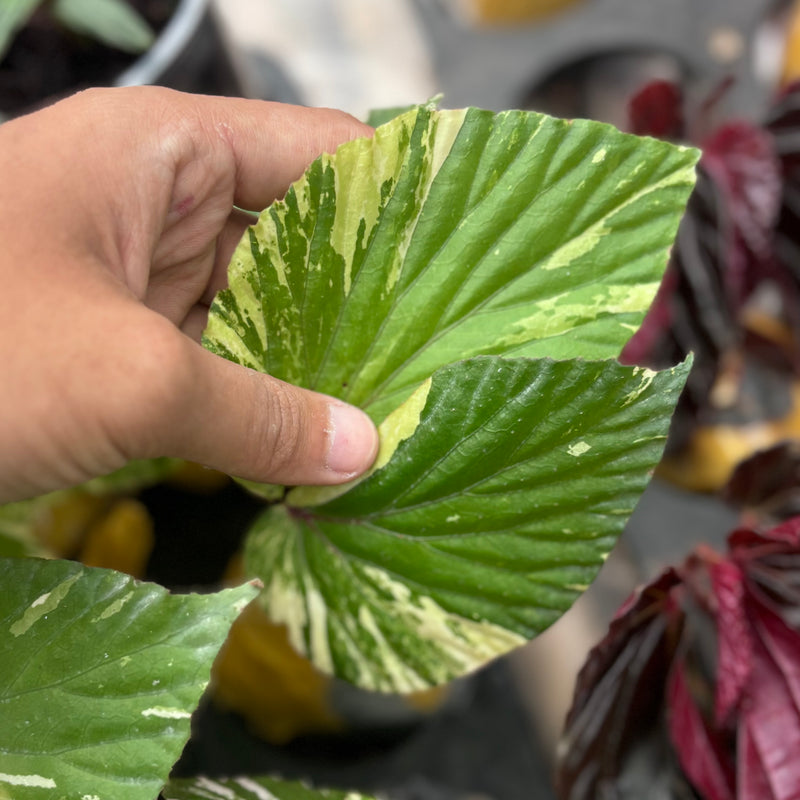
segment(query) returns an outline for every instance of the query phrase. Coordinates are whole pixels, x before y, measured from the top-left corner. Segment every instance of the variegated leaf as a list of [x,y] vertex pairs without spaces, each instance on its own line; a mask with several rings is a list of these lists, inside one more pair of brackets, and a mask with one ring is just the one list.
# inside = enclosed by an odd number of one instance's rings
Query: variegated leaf
[[378,422],[439,367],[471,356],[487,354],[560,358],[614,359],[641,321],[654,296],[694,175],[695,151],[623,134],[607,125],[581,120],[569,122],[530,112],[440,111],[421,106],[378,129],[374,137],[344,144],[334,156],[322,156],[280,202],[268,209],[239,245],[229,269],[230,288],[216,297],[203,343],[213,351],[288,382],[337,396],[367,410]]
[[697,152],[627,135],[595,122],[558,120],[531,112],[439,111],[427,106],[414,109],[377,130],[374,138],[345,143],[333,156],[323,156],[243,238],[229,268],[229,287],[214,301],[203,343],[214,352],[295,384],[322,391],[359,405],[381,424],[381,452],[372,473],[354,485],[327,489],[296,488],[265,514],[248,536],[248,565],[266,584],[261,600],[273,618],[287,624],[294,644],[318,666],[369,688],[404,692],[445,681],[477,667],[540,631],[560,615],[590,580],[609,551],[658,460],[687,367],[659,374],[622,367],[614,360],[653,300],[691,186]]
[[153,800],[188,739],[190,718],[208,681],[211,665],[238,611],[256,592],[250,585],[213,595],[171,595],[159,586],[138,583],[127,576],[107,570],[85,568],[75,562],[29,559],[0,559],[0,690],[0,800],[52,800],[56,798],[114,798],[118,800]]
[[261,599],[274,619],[287,625],[293,645],[322,668],[372,690],[409,691],[435,685],[472,670],[534,636],[560,616],[591,581],[632,510],[662,452],[670,416],[688,367],[657,373],[608,362],[559,361],[480,357],[441,369],[384,426],[384,439],[395,451],[380,456],[381,467],[353,487],[299,488],[289,493],[286,503],[267,510],[251,534],[247,551],[249,567],[266,583]]

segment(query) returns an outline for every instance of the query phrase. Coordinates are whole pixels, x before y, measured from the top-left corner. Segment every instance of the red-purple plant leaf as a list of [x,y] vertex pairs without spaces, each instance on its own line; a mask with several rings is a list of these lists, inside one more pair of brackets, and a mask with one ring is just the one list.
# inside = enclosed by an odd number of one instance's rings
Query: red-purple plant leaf
[[793,321],[797,326],[800,312],[797,308],[797,283],[800,278],[800,82],[787,86],[774,104],[764,125],[773,137],[774,145],[782,167],[784,185],[782,209],[777,231],[775,247],[781,263],[788,275],[794,278],[792,298],[794,302],[789,305],[790,312],[794,310]]
[[747,609],[754,636],[753,669],[748,689],[748,702],[742,705],[738,736],[740,743],[740,796],[745,800],[767,799],[796,800],[800,797],[800,765],[797,755],[800,750],[800,631],[796,625],[800,604],[800,517],[794,517],[764,533],[737,531],[731,538],[732,556],[746,569],[748,598]]
[[[747,748],[744,760],[739,764],[740,784],[739,800],[800,800],[800,762],[797,757],[800,752],[800,717],[789,692],[785,677],[763,643],[759,642],[754,649],[750,699],[741,709],[739,728],[753,745]],[[745,786],[758,785],[764,781],[745,776],[752,769],[756,774],[761,771],[770,788],[770,795],[743,795]]]
[[684,133],[683,95],[681,88],[673,82],[664,80],[655,80],[642,87],[630,100],[628,106],[628,116],[629,130],[638,135],[647,135],[670,140],[683,139]]
[[561,750],[562,756],[556,776],[556,788],[559,797],[571,800],[595,800],[600,787],[611,787],[625,770],[632,747],[644,741],[663,704],[663,688],[672,655],[672,648],[679,635],[672,623],[672,614],[677,615],[677,607],[669,592],[680,580],[674,572],[668,572],[629,599],[612,622],[607,635],[591,652],[577,679],[575,699],[568,715]]
[[733,762],[725,751],[722,743],[713,735],[702,716],[689,689],[684,663],[675,664],[670,674],[667,688],[668,722],[671,739],[683,770],[705,800],[736,800]]
[[760,450],[738,464],[720,493],[722,499],[729,505],[743,510],[746,515],[762,520],[775,520],[784,519],[800,513],[800,441],[787,440],[768,448]]
[[[576,701],[567,719],[566,749],[559,765],[557,784],[562,800],[592,800],[599,797],[635,798],[650,796],[650,789],[673,791],[671,797],[699,795],[704,800],[800,800],[800,517],[795,517],[767,531],[742,526],[730,535],[727,557],[702,545],[682,564],[632,596],[613,621],[607,637],[593,651],[580,675]],[[655,778],[650,788],[642,778],[643,762]]]
[[568,717],[568,723],[578,714],[589,698],[598,682],[604,680],[614,664],[631,657],[631,653],[627,653],[631,636],[645,628],[662,615],[675,613],[675,605],[670,596],[671,589],[680,584],[680,579],[676,571],[668,570],[655,581],[630,595],[614,617],[605,636],[591,651],[578,676],[576,687],[575,701]]
[[792,548],[800,548],[800,516],[796,516],[777,525],[761,536],[762,540],[766,541],[786,543]]
[[723,253],[726,290],[731,307],[738,311],[765,277],[776,272],[774,265],[774,233],[778,222],[782,196],[782,174],[771,135],[764,129],[746,122],[732,122],[720,128],[702,144],[702,164],[720,195],[725,212],[720,221],[727,245]]
[[657,298],[639,329],[623,349],[620,359],[623,363],[662,368],[677,363],[691,351],[694,355],[694,364],[674,417],[669,448],[680,449],[697,422],[698,415],[706,404],[720,366],[722,355],[736,348],[741,338],[731,306],[722,268],[727,242],[722,231],[720,197],[707,173],[699,168],[696,183],[679,228],[666,274],[666,282],[662,283]]
[[775,152],[773,138],[767,130],[744,121],[735,121],[722,126],[701,145],[703,165],[725,196],[731,221],[741,235],[747,247],[759,258],[770,258],[772,251],[772,236],[780,210],[782,183],[780,164]]
[[743,725],[739,728],[737,760],[738,765],[737,784],[740,797],[755,798],[762,800],[774,800],[774,796],[766,773],[748,727]]
[[[677,362],[689,352],[694,352],[694,366],[675,414],[667,450],[668,455],[682,450],[700,426],[722,422],[735,425],[785,416],[790,407],[789,382],[800,373],[800,83],[782,96],[765,124],[761,126],[741,121],[724,124],[702,142],[703,154],[698,170],[698,180],[681,225],[662,289],[643,324],[622,353],[623,362],[661,368]],[[666,85],[647,86],[630,103],[630,125],[639,132],[652,132],[678,119],[671,107],[680,95]],[[764,295],[770,292],[776,309],[769,312],[777,326],[794,333],[775,338],[763,333],[776,328],[751,326],[753,299]],[[708,129],[712,109],[725,86],[687,121],[687,130]],[[722,375],[727,391],[716,393]]]
[[714,723],[721,728],[736,709],[750,677],[752,666],[752,645],[749,623],[744,608],[745,590],[742,573],[737,565],[729,561],[720,561],[710,565],[709,569],[712,583],[712,594],[716,605],[717,663]]
[[748,592],[752,600],[759,603],[783,620],[789,628],[795,631],[800,630],[800,554],[776,551],[773,544],[767,551],[748,565],[747,570]]
[[788,703],[796,717],[800,720],[800,637],[797,631],[787,626],[780,617],[767,609],[753,603],[751,614],[755,628],[760,638],[760,643],[780,674],[781,682],[785,685]]

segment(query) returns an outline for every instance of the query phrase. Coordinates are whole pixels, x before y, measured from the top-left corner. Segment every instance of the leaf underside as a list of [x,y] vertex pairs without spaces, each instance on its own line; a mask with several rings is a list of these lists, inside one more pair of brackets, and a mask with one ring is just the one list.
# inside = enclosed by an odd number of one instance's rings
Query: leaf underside
[[229,286],[213,304],[203,344],[220,355],[295,384],[330,394],[364,408],[381,427],[382,449],[377,469],[351,487],[295,489],[257,521],[247,540],[248,567],[266,584],[261,599],[273,619],[287,624],[292,642],[319,667],[373,690],[404,691],[441,683],[507,651],[551,624],[589,583],[625,523],[661,454],[671,414],[688,366],[657,373],[618,365],[616,358],[652,301],[694,177],[695,151],[625,135],[602,123],[558,120],[531,112],[441,111],[421,106],[316,162],[283,200],[265,211],[241,241],[229,268]]

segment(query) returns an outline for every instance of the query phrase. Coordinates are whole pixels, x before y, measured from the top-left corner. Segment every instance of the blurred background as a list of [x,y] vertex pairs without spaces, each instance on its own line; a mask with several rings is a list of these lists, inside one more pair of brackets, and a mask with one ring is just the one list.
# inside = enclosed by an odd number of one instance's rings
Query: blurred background
[[216,1],[220,16],[230,37],[235,41],[247,91],[315,105],[334,105],[362,117],[372,108],[410,104],[441,92],[446,106],[474,105],[494,109],[533,107],[566,116],[583,115],[623,123],[627,96],[642,82],[655,77],[679,79],[701,94],[731,71],[737,73],[737,84],[727,100],[741,112],[755,114],[765,108],[767,95],[782,71],[783,32],[790,4],[758,0],[694,3],[689,0],[638,3],[627,0],[402,0],[377,4],[364,0],[310,0],[266,2],[259,0]]
[[[410,105],[441,94],[443,107],[522,108],[607,121],[631,130],[631,99],[651,80],[677,85],[694,124],[680,131],[687,139],[723,120],[744,120],[756,127],[767,118],[779,92],[800,75],[800,4],[791,0],[298,0],[179,0],[139,0],[133,5],[152,13],[157,35],[143,50],[115,61],[112,73],[73,74],[66,66],[37,67],[37,47],[63,52],[49,43],[46,20],[39,14],[0,60],[0,112],[9,117],[90,83],[161,83],[181,89],[339,108],[365,119],[371,109]],[[784,325],[792,354],[787,368],[770,372],[770,382],[745,370],[743,336],[709,349],[715,366],[704,395],[685,411],[684,434],[640,503],[619,544],[593,586],[567,615],[530,645],[443,692],[412,698],[375,697],[324,679],[288,653],[280,633],[256,618],[221,669],[234,688],[203,707],[179,773],[275,772],[331,785],[383,791],[400,800],[522,800],[553,797],[550,774],[577,673],[592,645],[602,637],[615,610],[635,586],[681,558],[701,540],[719,547],[745,511],[729,491],[733,474],[755,454],[795,443],[796,336]],[[240,533],[258,507],[221,476],[185,472],[136,495],[144,516],[125,512],[123,527],[148,530],[143,563],[127,568],[174,586],[221,579],[212,571],[189,573],[185,552],[201,549],[204,534],[216,565],[235,559]],[[94,48],[72,41],[83,67],[101,61]],[[101,511],[61,511],[78,528]],[[733,372],[719,367],[733,353],[740,357]],[[770,398],[751,401],[765,384]],[[799,481],[791,479],[780,490],[794,492]],[[720,401],[723,381],[735,388]],[[796,464],[793,450],[780,463]],[[72,83],[49,82],[68,75]]]

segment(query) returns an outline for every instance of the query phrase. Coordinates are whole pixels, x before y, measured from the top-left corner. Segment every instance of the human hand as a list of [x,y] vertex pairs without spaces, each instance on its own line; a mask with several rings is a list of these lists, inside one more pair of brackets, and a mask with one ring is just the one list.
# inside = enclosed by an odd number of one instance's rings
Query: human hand
[[335,484],[352,478],[369,468],[377,451],[377,433],[364,413],[331,398],[294,387],[214,356],[198,344],[214,294],[225,285],[227,261],[250,219],[232,207],[260,209],[282,194],[316,156],[371,130],[342,112],[243,100],[193,96],[151,87],[86,91],[37,113],[0,125],[0,362],[5,380],[0,397],[0,503],[72,485],[113,470],[136,458],[172,456],[198,462],[242,478],[284,484]]

